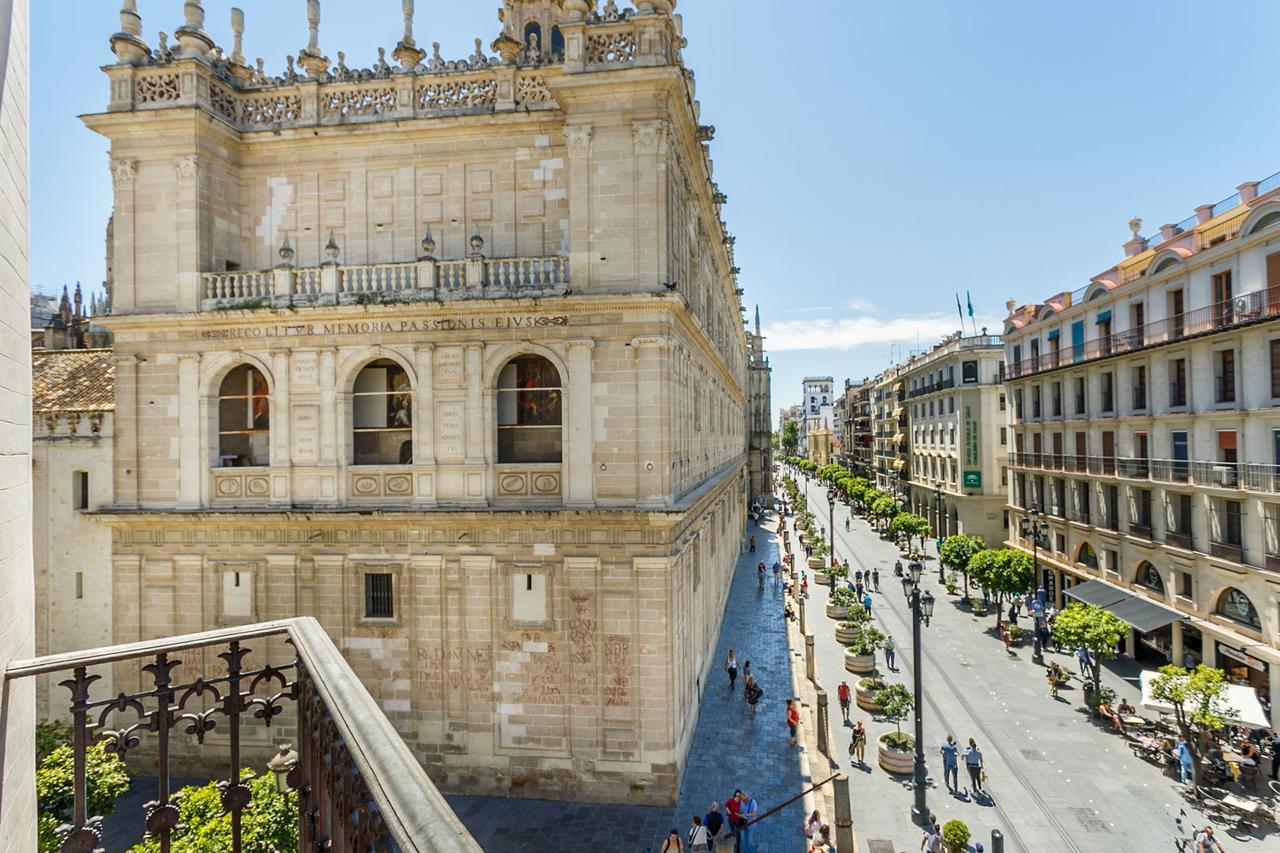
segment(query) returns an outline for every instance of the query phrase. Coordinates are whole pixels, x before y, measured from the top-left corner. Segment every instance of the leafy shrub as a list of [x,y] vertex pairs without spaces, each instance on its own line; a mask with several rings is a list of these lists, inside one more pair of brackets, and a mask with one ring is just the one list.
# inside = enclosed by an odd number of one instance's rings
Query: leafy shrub
[[[39,764],[36,773],[36,790],[39,806],[39,850],[43,853],[52,853],[60,848],[56,832],[58,826],[70,822],[74,803],[74,751],[72,745],[64,744],[52,749]],[[87,813],[92,816],[105,816],[115,812],[115,800],[128,789],[130,776],[124,762],[115,754],[106,752],[103,743],[90,744],[86,751],[86,773]]]
[[858,635],[857,640],[850,647],[854,654],[861,655],[873,655],[884,646],[885,635],[876,628],[868,626],[863,628]]
[[846,587],[837,587],[831,591],[828,601],[831,605],[850,608],[856,606],[861,610],[861,606],[858,601],[854,592]]
[[60,721],[49,721],[36,725],[36,762],[38,766],[46,757],[58,747],[72,745],[73,731],[70,725]]
[[956,818],[944,824],[942,831],[943,839],[949,850],[958,853],[967,850],[971,834],[966,824]]
[[[245,853],[272,853],[298,850],[298,807],[295,793],[283,795],[277,792],[274,778],[269,774],[255,777],[248,768],[241,770],[241,780],[247,780],[251,793],[250,803],[242,813],[242,847]],[[179,827],[173,834],[171,853],[214,853],[231,849],[231,817],[223,811],[219,783],[211,782],[205,785],[185,787],[175,795],[181,814]],[[150,839],[130,849],[130,853],[160,853],[159,839]]]
[[914,750],[915,744],[913,736],[909,734],[898,731],[882,735],[880,739],[887,747],[896,751],[906,752],[910,752]]

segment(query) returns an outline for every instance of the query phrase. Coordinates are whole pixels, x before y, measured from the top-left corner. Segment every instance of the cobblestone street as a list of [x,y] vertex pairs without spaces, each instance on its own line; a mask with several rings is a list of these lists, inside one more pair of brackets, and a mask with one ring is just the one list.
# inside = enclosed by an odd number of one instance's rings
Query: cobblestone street
[[[800,793],[806,783],[799,770],[798,751],[788,747],[784,705],[790,694],[791,678],[780,591],[768,580],[762,593],[757,587],[755,565],[762,559],[768,566],[778,559],[776,536],[769,530],[751,526],[746,535],[757,537],[757,553],[744,552],[738,561],[713,662],[702,692],[698,722],[675,809],[461,796],[448,796],[450,804],[487,853],[606,851],[657,851],[670,828],[678,827],[683,838],[694,814],[705,815],[712,800],[722,803],[739,787],[756,798],[760,813]],[[802,806],[798,801],[753,829],[757,853],[787,853],[804,850]],[[729,692],[723,665],[728,649],[733,647],[742,667],[748,660],[764,692],[753,720],[743,699],[741,674],[735,691]]]
[[[925,751],[929,773],[928,807],[942,823],[957,818],[969,824],[974,839],[989,847],[992,828],[1003,831],[1006,851],[1157,850],[1171,846],[1179,809],[1186,808],[1196,822],[1202,818],[1186,805],[1175,779],[1133,757],[1123,740],[1093,720],[1082,702],[1078,679],[1055,701],[1049,694],[1041,666],[1032,663],[1029,645],[1008,654],[991,632],[995,614],[979,619],[938,584],[936,559],[929,559],[920,585],[938,597],[932,625],[922,629]],[[860,852],[918,850],[920,833],[909,817],[913,799],[909,777],[890,776],[875,763],[876,738],[895,727],[854,707],[850,719],[862,719],[868,729],[867,768],[853,768],[847,751],[849,742],[835,698],[837,684],[846,679],[852,688],[860,677],[844,669],[843,648],[834,639],[835,622],[824,615],[829,589],[811,584],[807,610],[809,630],[815,637],[817,679],[832,698],[833,755],[851,778],[852,812]],[[897,672],[885,672],[882,652],[877,665],[891,683],[912,684],[910,606],[892,569],[899,552],[856,516],[846,533],[847,508],[836,506],[836,557],[849,560],[850,570],[879,568],[882,593],[873,595],[873,616],[897,644]],[[963,745],[972,736],[984,753],[991,798],[978,800],[962,792],[950,795],[943,784],[938,747],[949,732]],[[1138,702],[1137,668],[1130,660],[1110,663],[1103,680],[1129,701]],[[1233,836],[1225,840],[1229,849],[1268,849],[1276,840]],[[807,500],[825,528],[827,511],[826,492],[810,484]],[[1072,655],[1046,653],[1046,661],[1055,659],[1074,673]],[[901,727],[910,732],[910,718]]]

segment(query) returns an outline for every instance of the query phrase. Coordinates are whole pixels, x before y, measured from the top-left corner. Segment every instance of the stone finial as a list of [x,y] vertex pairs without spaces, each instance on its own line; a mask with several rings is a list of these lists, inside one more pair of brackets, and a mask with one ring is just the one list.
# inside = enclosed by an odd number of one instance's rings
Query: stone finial
[[590,13],[594,4],[585,0],[562,0],[561,6],[564,16],[561,20],[575,22],[584,20]]
[[340,248],[336,241],[334,232],[331,228],[328,241],[325,247],[325,252],[328,265],[337,265],[338,260],[340,253]]
[[417,48],[413,33],[414,0],[402,0],[402,8],[404,23],[404,32],[402,38],[393,51],[393,56],[400,64],[402,70],[409,71],[418,65],[425,55],[425,51]]
[[111,48],[121,64],[140,65],[150,53],[149,47],[141,37],[141,19],[136,7],[136,0],[123,0],[119,16],[120,20],[120,32],[112,36],[110,40]]
[[326,72],[329,65],[329,59],[322,54],[318,45],[318,30],[321,18],[320,13],[320,0],[307,0],[307,18],[309,33],[307,47],[299,52],[298,62],[305,68],[309,77],[314,78],[319,78]]
[[1006,301],[1006,308],[1009,315],[1013,314],[1017,306],[1016,300],[1011,298]]
[[424,236],[421,241],[422,256],[419,260],[434,260],[434,253],[436,246],[436,242],[434,238],[430,227],[428,227]]
[[177,39],[182,50],[182,55],[186,57],[205,57],[211,52],[214,46],[214,41],[203,29],[205,14],[201,0],[187,0],[184,4],[184,25],[175,30],[174,34]]
[[1139,235],[1143,222],[1141,218],[1135,216],[1130,219],[1128,224],[1132,235],[1136,239]]
[[483,252],[485,241],[479,230],[478,226],[476,226],[474,232],[469,241],[472,250],[471,257],[479,259],[484,257]]
[[279,268],[290,268],[294,265],[292,263],[295,253],[290,243],[288,235],[286,234],[278,251],[278,255],[281,261]]
[[231,61],[243,64],[244,60],[242,49],[245,24],[244,13],[242,9],[233,6],[230,10],[230,21],[233,34],[233,45],[231,57]]

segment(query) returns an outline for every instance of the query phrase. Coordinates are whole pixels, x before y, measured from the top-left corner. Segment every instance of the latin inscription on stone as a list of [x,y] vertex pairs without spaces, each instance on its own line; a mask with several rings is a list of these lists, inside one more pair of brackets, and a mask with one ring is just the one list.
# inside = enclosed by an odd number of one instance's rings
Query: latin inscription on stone
[[319,460],[319,407],[315,405],[295,405],[293,407],[294,460],[301,464],[316,464]]
[[292,380],[295,390],[315,387],[317,378],[317,353],[295,353],[292,362]]
[[463,353],[461,347],[441,347],[436,350],[434,366],[436,383],[443,385],[458,385],[464,381]]
[[448,400],[438,402],[436,409],[436,429],[435,442],[437,459],[443,461],[460,461],[465,457],[464,440],[464,424],[465,402],[461,400]]
[[457,331],[543,328],[569,325],[568,316],[520,315],[489,317],[462,317],[427,319],[399,319],[271,324],[202,329],[184,333],[182,339],[215,340],[236,340],[316,336],[327,338],[338,336],[364,336],[371,337],[387,334],[439,331]]

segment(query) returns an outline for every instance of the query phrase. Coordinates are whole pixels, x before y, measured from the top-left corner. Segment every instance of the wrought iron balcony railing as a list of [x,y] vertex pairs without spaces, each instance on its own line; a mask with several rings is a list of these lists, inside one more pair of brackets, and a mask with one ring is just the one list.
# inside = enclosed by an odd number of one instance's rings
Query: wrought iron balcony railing
[[[288,786],[298,794],[299,850],[360,851],[481,851],[402,739],[314,617],[289,619],[12,662],[5,670],[6,681],[59,672],[71,673],[62,683],[70,692],[74,758],[74,804],[70,823],[60,828],[62,853],[89,853],[100,848],[100,819],[87,813],[87,748],[98,740],[120,757],[152,740],[134,756],[153,753],[158,796],[141,817],[147,832],[167,851],[181,815],[170,784],[170,760],[186,743],[181,734],[193,735],[198,749],[214,749],[209,732],[225,732],[228,755],[210,756],[212,766],[230,766],[221,801],[232,823],[232,853],[240,853],[242,816],[253,795],[239,772],[250,750],[242,748],[242,733],[254,725],[273,727],[291,704],[297,727],[297,761],[288,774]],[[94,695],[91,667],[134,661],[151,683],[142,689],[105,696]],[[245,644],[268,646],[273,639],[293,647],[289,660],[272,664]],[[198,671],[218,660],[218,673]]]

